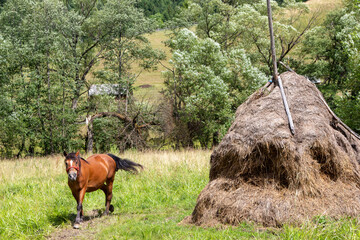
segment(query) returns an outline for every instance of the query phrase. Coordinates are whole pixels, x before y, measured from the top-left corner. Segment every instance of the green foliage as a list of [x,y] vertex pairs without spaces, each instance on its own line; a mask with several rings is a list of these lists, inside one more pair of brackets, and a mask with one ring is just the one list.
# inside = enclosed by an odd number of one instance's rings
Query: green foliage
[[[271,76],[272,68],[272,61],[270,53],[269,34],[268,26],[267,7],[265,1],[232,1],[228,2],[217,0],[207,0],[205,1],[195,0],[190,2],[188,8],[180,19],[178,25],[182,26],[188,24],[189,18],[193,23],[197,23],[196,32],[199,37],[204,38],[210,38],[219,43],[223,51],[230,51],[234,48],[246,49],[246,54],[251,60],[253,66],[258,68],[266,74]],[[286,1],[282,6],[278,6],[276,2],[272,2],[276,48],[278,61],[282,61],[301,41],[304,34],[313,27],[316,15],[310,16],[305,24],[300,20],[302,15],[308,14],[309,10],[305,4],[292,1]]]
[[359,132],[360,125],[358,120],[360,91],[360,76],[359,72],[360,62],[359,52],[360,42],[359,34],[360,30],[359,26],[360,22],[360,9],[351,4],[352,1],[348,1],[349,4],[347,8],[337,10],[328,14],[326,19],[322,25],[312,30],[307,36],[302,48],[303,58],[297,67],[297,72],[310,76],[315,76],[323,80],[323,85],[319,87],[332,108],[338,116],[355,131]]
[[[320,26],[314,29],[306,36],[306,40],[304,43],[303,52],[307,54],[307,58],[312,59],[314,63],[305,65],[308,69],[320,69],[311,75],[325,79],[330,82],[339,85],[337,86],[342,86],[349,73],[348,65],[349,63],[348,59],[349,59],[348,55],[344,48],[344,41],[347,34],[341,34],[342,30],[346,29],[348,24],[341,20],[346,11],[342,9],[338,11],[330,13],[322,26]],[[309,70],[305,69],[302,71],[306,74],[310,74]],[[355,22],[349,26],[349,29],[353,28]]]
[[352,128],[355,132],[360,133],[360,97],[354,98],[348,95],[346,95],[341,97],[337,96],[336,96],[333,102],[335,106],[334,110],[335,108],[336,113],[346,124]]
[[[165,57],[163,52],[152,48],[143,33],[151,31],[154,27],[153,22],[145,18],[143,14],[135,7],[132,1],[109,1],[98,14],[110,18],[103,19],[104,25],[113,24],[114,26],[110,33],[111,40],[104,47],[104,52],[102,56],[103,69],[93,72],[98,83],[104,83],[117,84],[123,88],[126,92],[125,100],[110,101],[107,96],[100,96],[91,100],[96,106],[91,107],[89,113],[96,112],[120,112],[131,118],[136,118],[140,114],[142,119],[133,119],[139,124],[145,124],[144,119],[151,113],[147,110],[141,109],[138,106],[142,104],[135,101],[132,95],[136,78],[139,73],[132,71],[132,67],[137,66],[141,71],[146,70],[155,70],[159,61]],[[118,150],[122,151],[128,148],[140,148],[144,147],[144,143],[147,139],[147,131],[142,131],[140,135],[133,132],[132,124],[122,122],[117,119],[97,119],[94,123],[94,131],[95,151],[100,152],[109,151],[110,148],[116,146]],[[110,12],[114,13],[110,15],[106,15]]]
[[149,17],[151,16],[155,16],[160,17],[161,21],[166,21],[174,17],[177,11],[177,7],[181,6],[184,2],[184,0],[139,0],[136,4],[137,7],[142,9],[143,10],[145,15]]
[[[234,109],[238,106],[239,102],[244,100],[244,91],[257,88],[266,79],[265,75],[254,68],[242,49],[234,49],[227,54],[222,52],[220,45],[210,38],[201,39],[189,30],[183,29],[169,42],[169,46],[174,50],[171,61],[175,71],[168,71],[166,75],[167,79],[165,83],[167,88],[165,92],[167,96],[173,103],[174,114],[178,121],[186,123],[190,138],[184,144],[193,144],[192,141],[199,141],[202,147],[208,147],[213,137],[216,142],[224,135],[231,122]],[[249,82],[242,83],[240,77],[244,77]]]
[[[10,156],[15,154],[14,150],[18,150],[19,155],[26,147],[29,154],[34,154],[36,145],[41,147],[46,154],[51,153],[58,149],[66,148],[66,139],[74,136],[75,126],[71,124],[75,117],[64,103],[67,96],[67,92],[72,87],[64,76],[67,64],[66,53],[64,48],[65,40],[58,29],[58,23],[63,22],[62,16],[65,10],[57,1],[45,1],[34,4],[29,1],[10,1],[5,5],[0,17],[2,34],[7,51],[3,57],[7,64],[2,69],[6,75],[8,82],[2,86],[2,90],[10,97],[12,109],[0,121],[4,121],[3,132],[8,138],[2,138],[3,151]],[[15,123],[17,127],[11,126]],[[54,102],[60,103],[55,105]]]
[[100,59],[104,59],[104,73],[98,75],[107,77],[96,79],[100,82],[126,84],[130,93],[134,78],[128,74],[130,67],[137,60],[141,69],[151,69],[163,55],[151,48],[142,34],[151,31],[151,24],[135,6],[133,1],[127,0],[117,1],[113,0],[103,1],[79,0],[60,1],[56,0],[34,1],[15,0],[6,2],[0,15],[1,34],[0,39],[1,64],[0,71],[0,87],[5,97],[1,100],[0,131],[0,153],[5,156],[21,155],[25,153],[30,155],[60,152],[64,149],[76,149],[83,148],[85,142],[80,135],[78,122],[83,121],[90,110],[88,100],[84,95],[91,84],[89,74]]
[[[0,14],[0,89],[3,95],[0,101],[0,155],[5,157],[55,153],[63,150],[84,148],[86,144],[86,133],[85,120],[98,112],[111,111],[121,113],[130,118],[133,124],[103,118],[94,120],[95,149],[103,151],[113,148],[123,149],[149,145],[156,142],[170,131],[175,138],[164,140],[168,145],[209,147],[219,141],[230,124],[236,108],[269,77],[273,69],[269,50],[269,36],[265,1],[235,0],[228,1],[214,0],[171,1],[89,0],[15,0],[3,2]],[[284,60],[299,73],[320,78],[325,84],[320,87],[330,105],[341,118],[357,132],[360,127],[358,121],[360,79],[359,34],[359,0],[345,0],[346,8],[330,13],[322,25],[313,28],[316,16],[307,15],[310,10],[301,1],[289,0],[285,1],[272,1],[276,47],[278,60]],[[144,70],[154,70],[165,56],[163,52],[154,50],[144,35],[165,24],[169,19],[173,20],[174,33],[169,42],[173,56],[167,73],[164,92],[171,106],[160,111],[170,113],[171,117],[160,119],[159,108],[138,102],[132,95],[136,78]],[[105,96],[97,96],[90,100],[86,94],[90,85],[99,83],[116,84],[127,90],[125,99],[116,101]],[[183,26],[195,28],[195,33],[183,30]],[[185,9],[175,16],[175,8],[180,6]],[[133,130],[142,125],[142,130]],[[309,16],[307,23],[304,16]]]
[[279,5],[284,4],[284,3],[293,1],[298,2],[306,2],[309,0],[275,0]]
[[[153,49],[146,38],[142,36],[143,33],[152,31],[153,27],[152,22],[145,18],[143,14],[131,3],[133,1],[109,1],[98,14],[104,18],[105,15],[107,20],[103,19],[104,29],[106,25],[112,24],[114,25],[109,33],[111,40],[104,46],[105,52],[102,56],[104,60],[104,69],[97,73],[102,82],[109,83],[116,83],[127,87],[130,92],[136,76],[130,72],[132,66],[136,64],[143,70],[154,70],[158,61],[164,58],[164,53]],[[107,14],[112,11],[112,14]]]

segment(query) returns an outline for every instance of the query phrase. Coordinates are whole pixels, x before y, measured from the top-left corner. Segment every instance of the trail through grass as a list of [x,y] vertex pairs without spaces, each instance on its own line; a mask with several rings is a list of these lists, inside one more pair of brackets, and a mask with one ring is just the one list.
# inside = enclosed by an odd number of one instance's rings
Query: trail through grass
[[0,161],[0,239],[41,239],[45,238],[58,239],[70,238],[83,239],[247,239],[251,238],[260,239],[355,239],[359,238],[359,225],[355,220],[347,219],[336,221],[320,218],[300,227],[286,226],[281,229],[269,229],[254,225],[244,223],[238,226],[229,227],[207,228],[179,225],[184,217],[189,216],[194,208],[198,195],[208,182],[210,151],[192,150],[174,152],[136,152],[130,151],[120,156],[128,158],[145,166],[145,170],[136,176],[119,170],[114,183],[113,202],[115,210],[112,215],[105,217],[100,215],[104,210],[104,194],[100,191],[85,194],[84,209],[87,219],[82,223],[80,231],[72,229],[76,211],[76,204],[67,185],[67,176],[64,169],[62,156],[6,161]]

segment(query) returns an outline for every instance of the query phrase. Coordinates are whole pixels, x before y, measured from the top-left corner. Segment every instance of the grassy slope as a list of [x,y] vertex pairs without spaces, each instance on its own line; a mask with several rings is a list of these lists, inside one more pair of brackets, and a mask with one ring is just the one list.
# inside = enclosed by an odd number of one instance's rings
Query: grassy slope
[[[67,178],[63,164],[63,157],[59,156],[48,158],[38,158],[0,162],[0,239],[36,238],[38,239],[48,237],[57,239],[66,237],[84,239],[236,239],[244,238],[275,239],[353,239],[360,237],[358,224],[353,220],[330,221],[321,217],[300,227],[286,226],[281,229],[268,229],[245,223],[237,227],[217,228],[202,228],[194,226],[183,226],[178,224],[184,217],[190,215],[195,205],[197,196],[208,182],[209,161],[210,151],[191,150],[178,152],[128,152],[122,157],[126,157],[142,164],[147,168],[137,176],[119,171],[115,181],[113,203],[116,211],[109,217],[97,217],[82,224],[81,230],[73,230],[70,223],[75,219],[76,204],[66,184]],[[91,215],[95,212],[104,210],[104,194],[100,191],[92,193],[87,193],[84,203],[85,216]]]
[[328,12],[342,5],[342,0],[310,0],[306,2],[306,3],[309,7],[311,11],[317,11]]
[[[138,67],[134,66],[132,70],[135,74],[141,73],[134,84],[135,88],[136,86],[135,97],[139,99],[145,98],[143,99],[149,100],[153,102],[161,98],[160,92],[164,86],[164,79],[161,73],[167,69],[160,64],[158,64],[157,69],[153,71],[143,71]],[[150,42],[154,49],[158,49],[164,51],[167,57],[166,59],[162,61],[162,64],[168,67],[171,67],[168,62],[171,56],[170,49],[166,47],[164,42],[168,39],[168,34],[170,34],[170,31],[157,31],[151,34],[147,34],[146,36]],[[140,87],[144,85],[148,85],[148,87]]]

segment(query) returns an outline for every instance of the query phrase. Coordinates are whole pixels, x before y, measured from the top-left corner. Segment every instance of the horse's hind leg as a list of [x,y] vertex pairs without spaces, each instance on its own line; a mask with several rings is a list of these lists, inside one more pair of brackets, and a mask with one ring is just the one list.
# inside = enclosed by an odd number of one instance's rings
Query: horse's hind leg
[[105,196],[105,208],[107,204],[107,195],[108,193],[107,186],[104,184],[100,189],[104,192]]
[[112,192],[113,184],[113,180],[109,180],[105,186],[105,184],[100,188],[104,191],[105,195],[105,207],[106,205],[105,213],[103,214],[108,215],[110,210],[111,213],[112,211],[113,213],[114,209],[113,205],[110,204],[112,199]]

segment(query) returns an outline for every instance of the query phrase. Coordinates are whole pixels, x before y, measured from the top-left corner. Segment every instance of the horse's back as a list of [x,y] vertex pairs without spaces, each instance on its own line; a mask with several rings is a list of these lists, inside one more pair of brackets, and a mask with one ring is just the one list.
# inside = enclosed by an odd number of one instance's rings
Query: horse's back
[[98,187],[98,185],[103,184],[107,179],[111,179],[113,178],[115,174],[116,164],[114,160],[107,155],[105,154],[95,154],[86,159],[89,164],[87,164],[88,171],[89,173],[88,186],[91,187]]
[[95,154],[91,156],[86,160],[91,164],[98,166],[103,164],[108,168],[116,167],[116,163],[115,162],[111,157],[106,154]]

